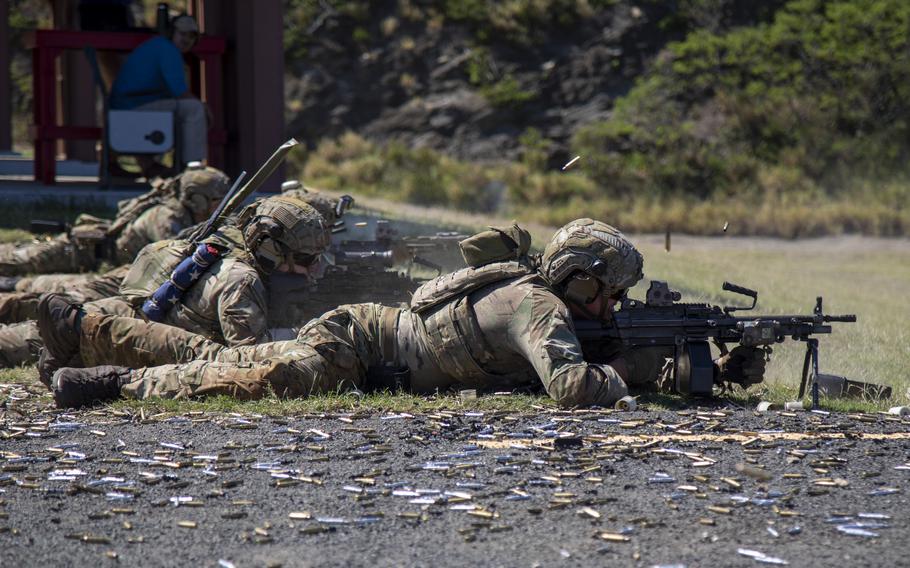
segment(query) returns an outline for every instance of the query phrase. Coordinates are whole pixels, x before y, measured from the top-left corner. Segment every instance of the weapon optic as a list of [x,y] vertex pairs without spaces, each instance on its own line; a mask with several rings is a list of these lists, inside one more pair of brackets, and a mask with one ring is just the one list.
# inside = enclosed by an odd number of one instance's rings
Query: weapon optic
[[823,300],[818,296],[812,315],[763,315],[748,317],[733,316],[731,312],[753,309],[757,302],[757,292],[724,281],[723,289],[744,295],[753,299],[750,307],[723,307],[706,303],[680,303],[681,295],[662,281],[652,281],[644,302],[628,298],[623,299],[619,310],[613,313],[610,321],[576,320],[574,324],[587,359],[595,360],[604,342],[620,340],[626,347],[674,347],[673,374],[677,392],[698,395],[710,395],[713,387],[713,363],[709,342],[713,342],[724,355],[729,344],[766,348],[770,353],[770,346],[788,338],[806,342],[807,346],[799,392],[802,399],[811,372],[814,400],[818,370],[818,340],[814,335],[832,333],[832,322],[856,322],[856,315],[828,315],[823,313]]

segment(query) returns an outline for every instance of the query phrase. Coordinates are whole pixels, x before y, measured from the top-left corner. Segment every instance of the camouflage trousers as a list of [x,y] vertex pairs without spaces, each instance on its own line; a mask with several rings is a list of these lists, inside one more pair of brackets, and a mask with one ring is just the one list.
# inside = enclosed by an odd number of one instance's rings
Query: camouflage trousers
[[85,303],[115,296],[119,293],[119,286],[130,265],[125,265],[101,274],[53,274],[22,278],[16,285],[16,292],[0,293],[0,323],[16,323],[37,318],[37,305],[41,294],[49,292],[64,293],[76,302]]
[[[43,344],[38,329],[37,322],[32,319],[23,322],[6,325],[0,324],[0,368],[7,368],[36,363]],[[121,316],[135,316],[135,311],[130,304],[118,297],[103,298],[85,305],[85,309],[102,314],[107,314]]]
[[37,322],[33,320],[9,325],[0,325],[0,368],[10,368],[37,362],[40,350],[43,345],[38,330]]
[[16,276],[28,274],[71,273],[93,270],[98,260],[95,251],[95,246],[91,244],[85,245],[77,244],[68,234],[64,233],[48,240],[40,241],[17,245],[9,244],[0,245],[0,276]]
[[365,386],[368,368],[381,363],[380,330],[384,317],[397,316],[398,309],[374,304],[353,304],[339,307],[308,323],[293,340],[229,348],[184,330],[152,323],[87,314],[82,323],[81,355],[85,365],[111,364],[134,367],[131,382],[123,387],[122,394],[135,398],[161,397],[174,398],[222,394],[244,399],[258,398],[272,392],[282,397],[304,397],[311,394],[342,391]]

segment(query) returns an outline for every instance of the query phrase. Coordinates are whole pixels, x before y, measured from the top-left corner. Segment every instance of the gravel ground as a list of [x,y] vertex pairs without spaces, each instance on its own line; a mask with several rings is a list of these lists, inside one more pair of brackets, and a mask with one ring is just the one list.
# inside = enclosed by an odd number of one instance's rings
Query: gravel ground
[[750,566],[762,563],[823,566],[907,566],[910,422],[884,414],[765,413],[719,407],[677,411],[543,411],[535,415],[457,411],[428,415],[340,414],[284,418],[230,415],[141,416],[102,408],[70,415],[41,409],[25,415],[5,411],[0,425],[0,566],[185,566],[556,566],[591,565],[646,566]]

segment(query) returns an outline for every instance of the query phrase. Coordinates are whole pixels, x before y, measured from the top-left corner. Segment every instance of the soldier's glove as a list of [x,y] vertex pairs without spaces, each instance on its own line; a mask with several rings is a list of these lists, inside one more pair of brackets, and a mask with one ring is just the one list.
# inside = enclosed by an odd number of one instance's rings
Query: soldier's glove
[[766,351],[760,348],[741,346],[737,346],[727,354],[715,360],[716,369],[715,382],[724,383],[734,383],[739,384],[744,388],[763,382],[766,363],[766,355],[771,353],[769,347]]

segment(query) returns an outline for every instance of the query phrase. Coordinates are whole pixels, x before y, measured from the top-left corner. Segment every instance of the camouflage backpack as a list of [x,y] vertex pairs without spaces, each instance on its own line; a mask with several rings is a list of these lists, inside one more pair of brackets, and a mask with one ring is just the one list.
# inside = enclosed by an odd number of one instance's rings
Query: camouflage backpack
[[535,271],[535,264],[528,255],[531,243],[531,235],[513,221],[513,225],[506,227],[493,227],[460,241],[459,246],[468,267],[451,273],[442,275],[425,283],[415,291],[410,306],[415,313],[422,313],[450,299],[467,294],[482,287],[496,282],[530,274]]
[[476,268],[495,262],[518,261],[527,257],[531,244],[531,236],[528,231],[518,226],[517,222],[513,221],[511,226],[505,227],[491,227],[487,230],[476,234],[459,242],[462,255],[467,265]]
[[107,230],[107,237],[116,237],[130,224],[146,211],[168,199],[177,197],[178,177],[173,177],[158,182],[154,184],[151,191],[134,198],[118,202],[118,211],[115,219]]

